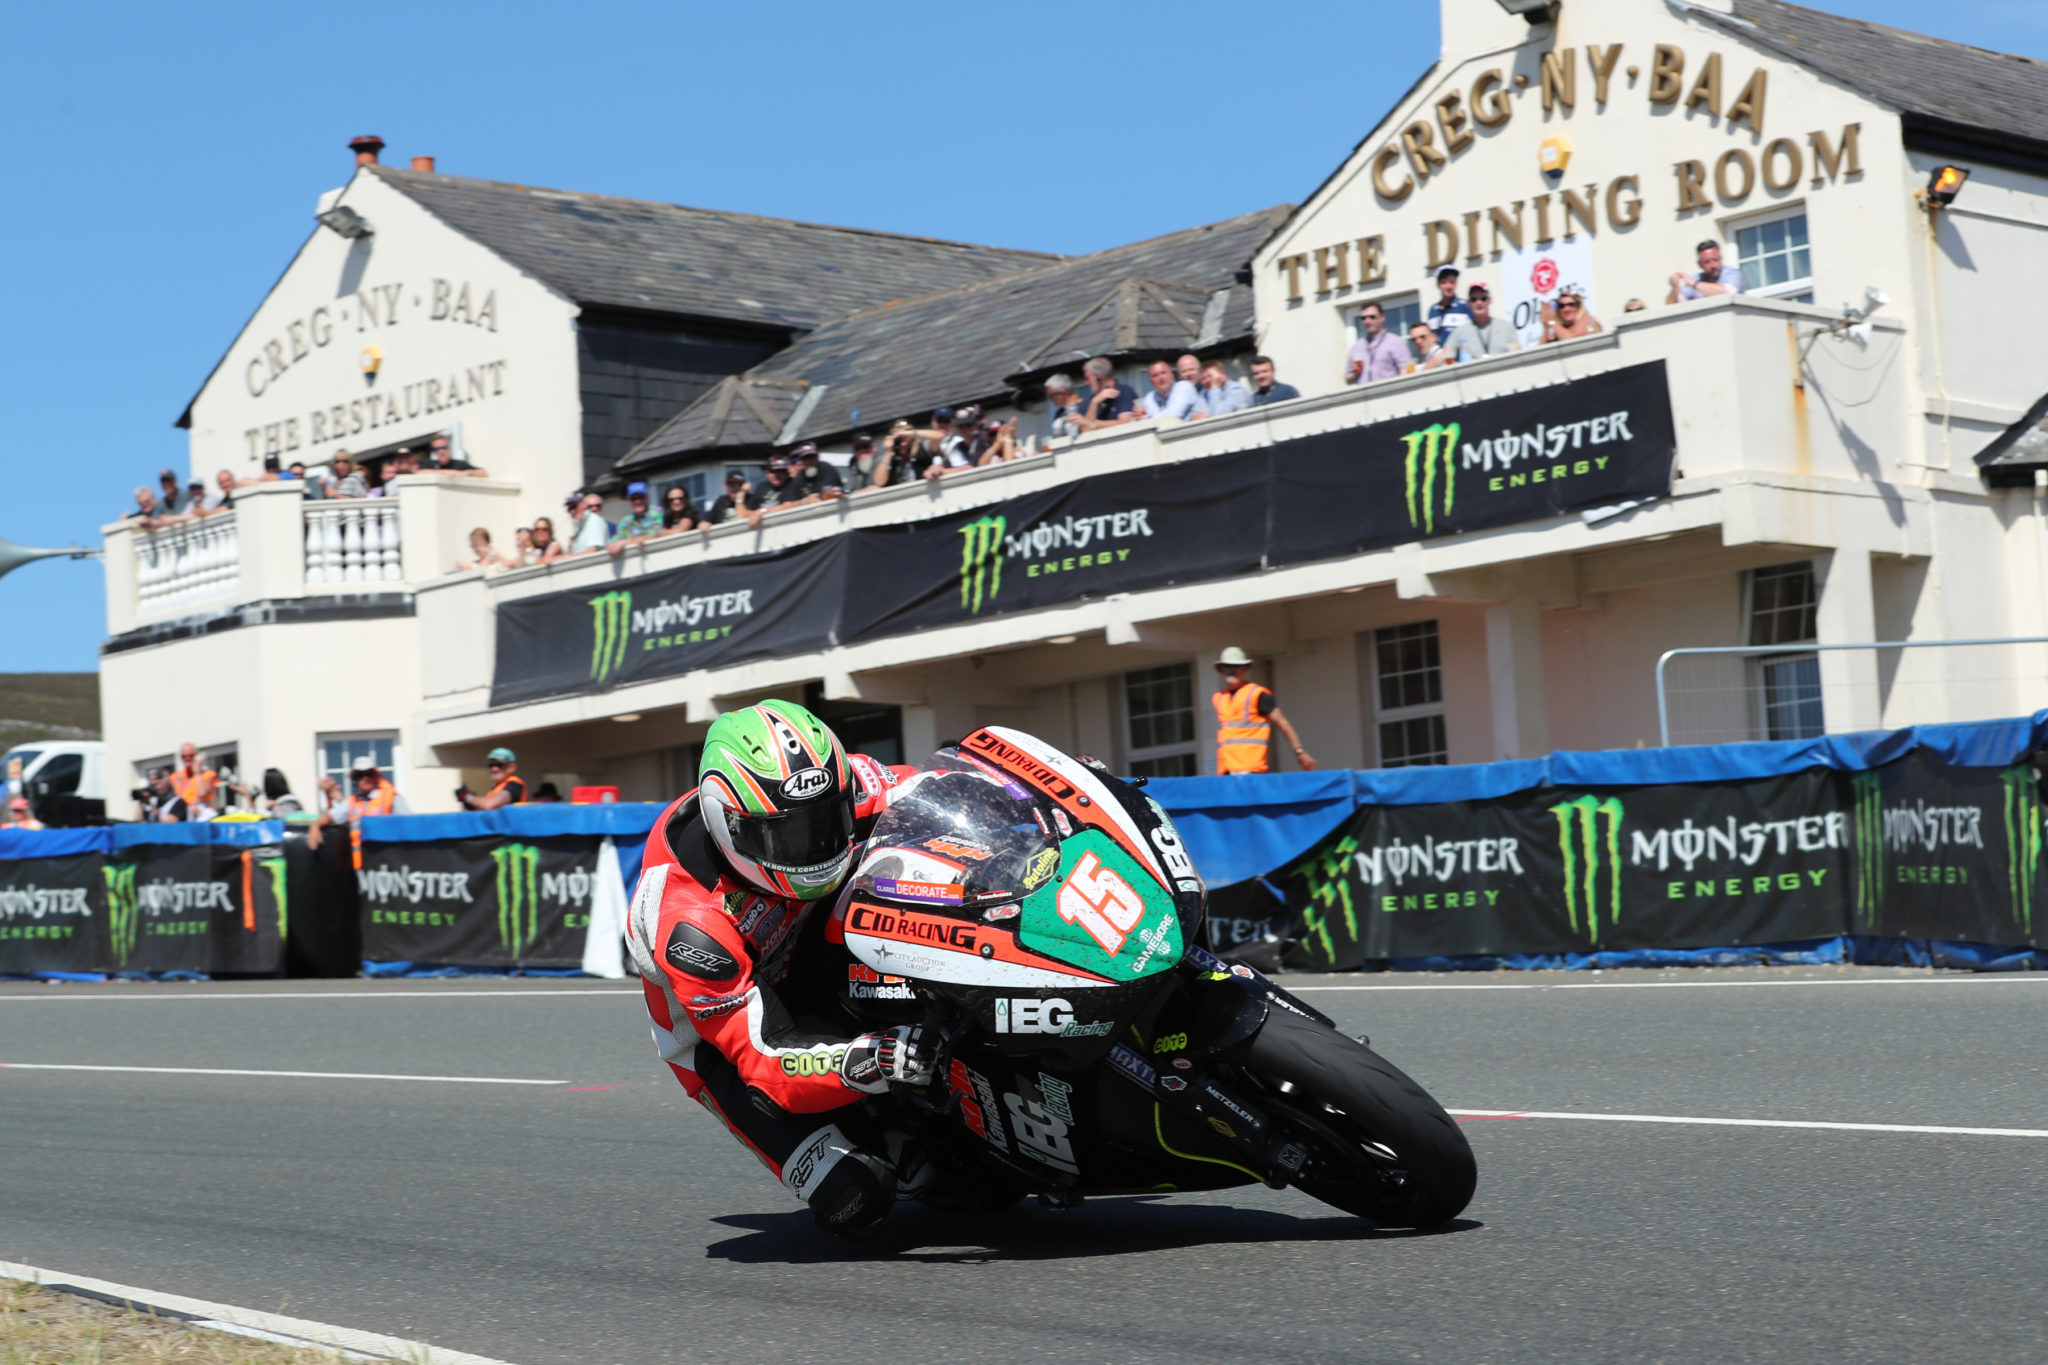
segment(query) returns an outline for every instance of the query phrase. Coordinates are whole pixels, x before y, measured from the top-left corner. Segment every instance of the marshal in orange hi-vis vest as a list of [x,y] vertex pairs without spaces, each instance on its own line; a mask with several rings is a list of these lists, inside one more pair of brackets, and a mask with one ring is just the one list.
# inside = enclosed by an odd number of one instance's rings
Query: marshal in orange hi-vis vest
[[1271,698],[1271,691],[1256,683],[1248,682],[1234,691],[1218,691],[1211,695],[1218,722],[1217,743],[1217,772],[1221,775],[1268,772],[1272,725],[1267,715],[1262,713],[1262,700]]

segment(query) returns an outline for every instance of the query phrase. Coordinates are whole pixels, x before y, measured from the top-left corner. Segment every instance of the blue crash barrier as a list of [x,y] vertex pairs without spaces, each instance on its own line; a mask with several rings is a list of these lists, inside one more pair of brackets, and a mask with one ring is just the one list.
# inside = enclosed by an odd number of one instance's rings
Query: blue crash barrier
[[1225,886],[1275,871],[1307,852],[1361,806],[1409,806],[1490,799],[1541,787],[1641,787],[1756,779],[1822,768],[1840,771],[1872,770],[1923,747],[1952,766],[1998,768],[2048,744],[2048,709],[2030,717],[1925,726],[1794,740],[1636,750],[1560,751],[1543,758],[1479,764],[1221,777],[1154,778],[1145,789],[1172,815],[1197,866],[1211,886]]

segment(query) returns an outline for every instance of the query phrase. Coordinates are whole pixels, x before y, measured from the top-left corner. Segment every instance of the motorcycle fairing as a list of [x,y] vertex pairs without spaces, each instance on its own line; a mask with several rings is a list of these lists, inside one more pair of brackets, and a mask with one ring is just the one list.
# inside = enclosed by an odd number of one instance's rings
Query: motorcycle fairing
[[960,750],[1004,770],[1025,785],[1045,795],[1074,818],[1076,824],[1098,826],[1113,838],[1155,878],[1171,885],[1172,879],[1154,854],[1142,830],[1102,780],[1078,762],[1032,736],[1005,727],[991,726],[976,731],[961,742]]
[[856,898],[851,902],[843,926],[845,946],[859,961],[878,972],[962,986],[1081,990],[1112,984],[1108,979],[1021,947],[1012,934],[1001,928]]

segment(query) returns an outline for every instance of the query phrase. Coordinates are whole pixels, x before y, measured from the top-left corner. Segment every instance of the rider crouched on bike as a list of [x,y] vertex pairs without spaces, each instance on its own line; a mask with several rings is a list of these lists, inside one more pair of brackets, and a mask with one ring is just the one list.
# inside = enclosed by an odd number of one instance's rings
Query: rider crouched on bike
[[856,852],[900,774],[863,754],[848,755],[830,729],[804,707],[773,700],[719,717],[705,737],[698,787],[665,810],[651,834],[628,918],[628,943],[642,981],[658,1051],[690,1096],[712,1110],[832,1232],[857,1233],[878,1224],[897,1195],[898,1178],[886,1135],[854,1106],[896,1081],[920,1085],[931,1077],[914,1028],[845,1036],[850,1020],[831,1021],[838,1005],[830,974],[844,963],[824,945],[822,912],[849,877]]

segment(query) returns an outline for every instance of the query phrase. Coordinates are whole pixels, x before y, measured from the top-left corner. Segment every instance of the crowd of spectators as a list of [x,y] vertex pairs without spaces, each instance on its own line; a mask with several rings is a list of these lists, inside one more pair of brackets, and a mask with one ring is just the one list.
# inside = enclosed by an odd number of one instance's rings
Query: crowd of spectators
[[[1384,306],[1367,301],[1358,311],[1359,333],[1346,354],[1345,383],[1359,385],[1520,351],[1524,346],[1511,320],[1492,314],[1490,287],[1476,280],[1460,295],[1461,271],[1447,265],[1436,276],[1438,296],[1401,337],[1388,327]],[[1740,267],[1722,264],[1720,243],[1707,239],[1696,247],[1697,270],[1673,272],[1666,304],[1746,291]],[[1541,306],[1538,345],[1562,342],[1601,332],[1604,325],[1589,311],[1582,292],[1568,284]],[[1646,309],[1642,298],[1629,298],[1623,312],[1634,313]]]
[[347,450],[336,451],[322,468],[299,461],[283,464],[277,454],[264,455],[259,475],[239,478],[226,468],[217,471],[213,488],[194,477],[181,488],[176,474],[167,468],[159,473],[160,492],[141,485],[134,490],[135,507],[128,515],[141,529],[148,530],[204,518],[230,509],[237,490],[275,482],[297,482],[308,500],[378,498],[396,495],[390,483],[402,475],[433,475],[449,477],[484,477],[487,472],[455,455],[451,438],[446,433],[432,436],[424,455],[408,446],[359,462]]

